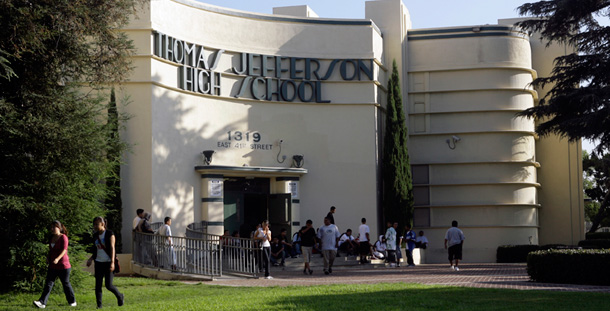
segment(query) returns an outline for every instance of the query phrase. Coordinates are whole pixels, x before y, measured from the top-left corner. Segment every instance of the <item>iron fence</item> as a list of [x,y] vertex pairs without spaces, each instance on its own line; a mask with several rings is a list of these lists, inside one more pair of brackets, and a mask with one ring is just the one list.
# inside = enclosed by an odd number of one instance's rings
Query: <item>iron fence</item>
[[259,242],[248,238],[229,237],[221,236],[223,253],[222,257],[223,271],[228,273],[239,274],[254,277],[258,277],[262,263],[262,254]]
[[202,238],[191,238],[172,236],[167,236],[138,232],[134,232],[133,260],[138,264],[149,267],[168,270],[178,272],[203,275],[213,277],[218,277],[222,276],[222,250],[220,240],[220,236],[208,234],[204,234]]

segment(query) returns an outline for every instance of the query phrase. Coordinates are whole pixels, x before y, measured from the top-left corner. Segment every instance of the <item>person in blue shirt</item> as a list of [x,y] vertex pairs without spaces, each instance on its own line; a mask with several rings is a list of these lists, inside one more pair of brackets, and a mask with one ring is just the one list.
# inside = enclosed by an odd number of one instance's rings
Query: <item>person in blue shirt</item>
[[409,267],[415,266],[412,253],[414,248],[415,248],[416,243],[416,236],[415,232],[411,230],[411,226],[412,225],[409,224],[405,225],[405,231],[404,238],[406,242],[406,248],[405,253],[407,257],[407,263]]

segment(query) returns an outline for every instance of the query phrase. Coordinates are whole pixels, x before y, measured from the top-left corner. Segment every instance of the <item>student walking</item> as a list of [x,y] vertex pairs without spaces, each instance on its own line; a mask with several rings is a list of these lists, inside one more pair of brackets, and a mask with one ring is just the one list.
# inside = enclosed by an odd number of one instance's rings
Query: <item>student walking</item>
[[69,306],[73,307],[77,306],[73,289],[69,280],[70,276],[71,268],[68,255],[68,245],[67,228],[57,220],[56,220],[51,223],[50,229],[51,231],[51,237],[49,240],[49,252],[47,257],[47,261],[49,265],[44,288],[39,300],[33,302],[34,305],[39,308],[45,308],[48,300],[49,295],[54,285],[56,278],[59,278],[62,284],[65,296]]
[[115,260],[116,252],[115,247],[116,239],[114,233],[110,230],[107,229],[105,220],[100,215],[93,220],[94,231],[96,231],[94,234],[94,250],[92,255],[87,262],[87,266],[91,265],[92,261],[95,261],[95,289],[97,308],[102,308],[102,284],[105,277],[105,285],[108,290],[114,294],[117,299],[118,306],[122,306],[124,303],[124,296],[113,284],[113,275],[115,268]]
[[330,219],[326,216],[324,219],[324,226],[320,227],[317,236],[320,241],[321,245],[321,249],[323,254],[324,260],[324,273],[327,275],[332,273],[332,269],[336,255],[337,250],[337,246],[340,235],[340,233],[336,225],[330,223]]
[[316,232],[313,226],[312,220],[306,220],[306,226],[302,227],[300,231],[301,235],[302,252],[303,256],[304,264],[304,268],[303,273],[305,274],[309,273],[310,275],[314,272],[311,269],[310,264],[312,253],[313,248],[315,244]]
[[[462,231],[458,227],[458,222],[454,220],[452,223],[452,227],[447,230],[444,243],[446,249],[448,249],[448,257],[452,270],[459,271],[458,265],[460,260],[462,259],[462,252],[463,244],[465,237]],[[453,264],[453,260],[455,260],[455,265]]]

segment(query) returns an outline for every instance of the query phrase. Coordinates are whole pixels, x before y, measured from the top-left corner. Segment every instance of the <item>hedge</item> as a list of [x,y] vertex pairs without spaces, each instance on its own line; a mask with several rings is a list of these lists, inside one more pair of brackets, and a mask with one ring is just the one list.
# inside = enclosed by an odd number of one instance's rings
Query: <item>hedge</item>
[[540,250],[538,245],[502,245],[497,248],[497,252],[496,257],[498,263],[525,263],[527,260],[527,256],[529,252]]
[[527,262],[527,256],[529,252],[540,250],[558,249],[569,248],[574,248],[563,244],[548,244],[540,246],[536,245],[503,245],[498,247],[496,257],[498,263],[523,263]]
[[610,232],[587,232],[586,235],[586,240],[605,239],[610,239]]
[[610,239],[596,239],[594,240],[585,240],[579,241],[578,246],[585,248],[594,249],[609,249],[610,247]]
[[610,250],[606,249],[584,249],[579,250],[573,249],[552,249],[544,251],[537,251],[529,253],[527,259],[527,272],[532,281],[550,283],[578,284],[597,285],[610,285]]

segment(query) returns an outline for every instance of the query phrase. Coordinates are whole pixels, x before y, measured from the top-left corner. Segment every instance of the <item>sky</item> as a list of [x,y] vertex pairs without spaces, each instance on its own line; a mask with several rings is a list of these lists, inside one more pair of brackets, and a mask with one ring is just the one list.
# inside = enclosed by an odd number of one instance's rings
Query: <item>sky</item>
[[[496,24],[498,19],[515,17],[519,17],[516,8],[522,4],[536,1],[512,0],[402,0],[410,12],[413,28],[424,28],[473,25]],[[201,2],[250,12],[272,14],[272,7],[300,5],[307,5],[323,18],[338,18],[361,19],[365,16],[365,0],[197,0]]]
[[[516,8],[525,3],[537,1],[511,0],[403,0],[410,14],[413,29],[425,28],[497,24],[497,19],[520,17]],[[201,2],[244,11],[268,14],[272,14],[273,7],[301,5],[308,5],[321,18],[336,18],[363,19],[365,14],[365,0],[196,0]],[[583,149],[591,151],[595,146],[591,142],[583,141]],[[607,25],[607,20],[601,22]]]

